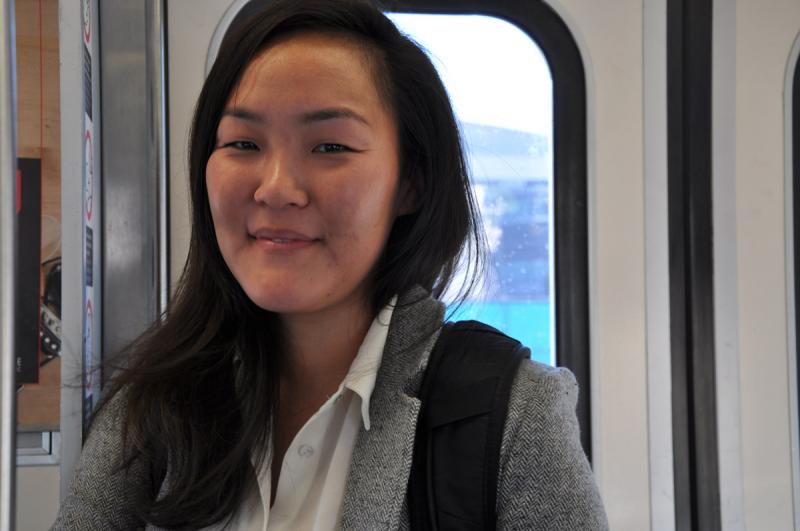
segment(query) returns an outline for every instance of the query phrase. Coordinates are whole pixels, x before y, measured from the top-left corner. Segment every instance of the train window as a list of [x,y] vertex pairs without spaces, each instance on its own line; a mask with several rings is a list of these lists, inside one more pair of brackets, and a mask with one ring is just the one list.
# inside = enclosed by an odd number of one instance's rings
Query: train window
[[553,158],[552,154],[553,122],[552,80],[549,66],[539,47],[519,28],[501,19],[480,15],[446,15],[403,13],[389,13],[390,17],[400,29],[426,49],[445,83],[461,127],[474,188],[482,216],[490,253],[486,284],[452,315],[452,319],[477,319],[497,327],[530,347],[533,359],[555,365],[552,271],[553,257]]

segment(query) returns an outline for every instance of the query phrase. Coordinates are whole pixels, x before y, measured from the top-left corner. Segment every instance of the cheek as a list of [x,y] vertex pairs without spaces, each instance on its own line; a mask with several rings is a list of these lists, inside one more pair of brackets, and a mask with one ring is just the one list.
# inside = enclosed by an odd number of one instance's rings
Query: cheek
[[219,164],[214,162],[214,156],[212,155],[207,164],[206,169],[206,187],[209,204],[212,214],[216,220],[217,213],[224,202],[222,199],[222,195],[223,191],[221,186],[222,182],[220,176],[220,171]]
[[340,235],[346,237],[348,245],[363,245],[366,241],[375,246],[383,243],[394,220],[396,184],[392,179],[365,179],[350,186],[339,186],[335,193],[335,200],[327,205],[329,215],[328,219],[335,220],[334,227]]
[[209,204],[215,226],[226,222],[228,217],[240,211],[245,200],[242,185],[231,178],[231,173],[224,162],[219,160],[212,155],[206,167],[206,185]]
[[392,172],[387,175],[368,183],[364,189],[364,198],[361,199],[361,205],[357,210],[363,213],[363,222],[369,224],[372,228],[387,231],[393,223],[396,216],[396,201],[398,190],[398,183],[396,172]]

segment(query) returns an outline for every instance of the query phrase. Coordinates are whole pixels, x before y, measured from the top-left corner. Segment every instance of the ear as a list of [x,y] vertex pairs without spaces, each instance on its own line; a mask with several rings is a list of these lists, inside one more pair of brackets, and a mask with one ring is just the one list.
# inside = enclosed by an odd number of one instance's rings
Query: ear
[[418,194],[413,184],[406,179],[400,179],[398,187],[396,203],[396,215],[397,217],[413,213],[418,207]]

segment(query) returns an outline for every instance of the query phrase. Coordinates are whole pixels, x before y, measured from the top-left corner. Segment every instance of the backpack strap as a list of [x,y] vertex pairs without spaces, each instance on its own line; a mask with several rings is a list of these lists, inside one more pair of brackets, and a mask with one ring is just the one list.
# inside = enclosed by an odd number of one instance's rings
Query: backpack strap
[[408,493],[411,529],[415,531],[494,530],[496,525],[496,500],[500,449],[512,383],[522,359],[530,356],[530,350],[493,327],[474,321],[445,324],[432,352],[420,389],[421,409],[417,427]]

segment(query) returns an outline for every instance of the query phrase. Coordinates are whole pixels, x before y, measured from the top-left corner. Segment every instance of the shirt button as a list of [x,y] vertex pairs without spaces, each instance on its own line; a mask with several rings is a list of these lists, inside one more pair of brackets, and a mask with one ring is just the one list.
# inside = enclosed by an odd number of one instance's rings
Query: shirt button
[[301,457],[306,458],[310,457],[314,454],[314,450],[311,446],[304,444],[303,444],[298,447],[298,453]]

